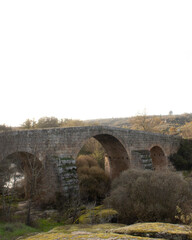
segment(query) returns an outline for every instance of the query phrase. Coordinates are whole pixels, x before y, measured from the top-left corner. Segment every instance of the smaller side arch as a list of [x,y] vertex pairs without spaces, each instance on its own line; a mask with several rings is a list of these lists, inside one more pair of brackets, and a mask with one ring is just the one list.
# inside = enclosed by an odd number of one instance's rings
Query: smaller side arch
[[21,186],[23,186],[25,198],[33,198],[37,196],[41,187],[42,183],[43,166],[42,163],[35,155],[28,152],[20,151],[16,152],[14,152],[6,156],[0,163],[1,167],[6,168],[7,170],[7,177],[6,181],[10,184],[11,187],[14,177],[14,183],[18,184]]
[[152,165],[154,170],[163,170],[168,168],[168,160],[163,149],[161,149],[163,148],[157,145],[154,145],[156,146],[151,147],[150,151],[150,155],[152,160]]

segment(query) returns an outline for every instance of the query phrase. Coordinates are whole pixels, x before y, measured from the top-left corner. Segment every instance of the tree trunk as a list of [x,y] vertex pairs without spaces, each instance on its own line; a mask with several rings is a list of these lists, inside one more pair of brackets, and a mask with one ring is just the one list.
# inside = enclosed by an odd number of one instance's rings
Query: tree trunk
[[31,226],[31,199],[29,199],[28,202],[28,208],[26,221],[26,225]]

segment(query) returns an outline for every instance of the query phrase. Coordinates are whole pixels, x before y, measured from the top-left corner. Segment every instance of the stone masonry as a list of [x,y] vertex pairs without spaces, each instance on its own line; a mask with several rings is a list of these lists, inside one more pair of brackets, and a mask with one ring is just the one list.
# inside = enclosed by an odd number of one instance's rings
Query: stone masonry
[[34,130],[13,131],[0,133],[0,161],[6,161],[7,157],[12,156],[16,153],[27,153],[34,156],[42,162],[45,167],[45,172],[54,189],[67,195],[77,190],[78,188],[78,181],[76,171],[76,166],[75,161],[79,152],[88,139],[93,137],[101,143],[106,152],[105,163],[106,167],[106,171],[112,179],[119,175],[124,170],[128,168],[157,169],[164,169],[170,167],[169,156],[177,151],[180,145],[181,139],[182,138],[165,135],[112,127],[100,126],[89,126],[85,127],[57,128]]

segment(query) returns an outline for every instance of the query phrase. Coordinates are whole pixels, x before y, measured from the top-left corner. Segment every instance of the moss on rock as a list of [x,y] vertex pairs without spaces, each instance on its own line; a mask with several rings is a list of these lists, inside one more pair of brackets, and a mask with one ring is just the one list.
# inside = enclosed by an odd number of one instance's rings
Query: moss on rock
[[192,238],[190,238],[191,230],[192,230],[190,226],[184,225],[173,224],[165,223],[161,223],[155,222],[157,223],[140,223],[112,230],[112,232],[120,234],[130,234],[130,235],[147,237],[162,238],[176,240],[187,240]]
[[164,239],[159,239],[147,238],[132,236],[124,234],[118,234],[111,232],[106,232],[112,229],[124,226],[126,225],[121,224],[102,224],[92,225],[78,224],[75,224],[71,225],[66,225],[61,227],[57,227],[46,233],[41,233],[24,239],[27,240],[37,240],[35,239],[42,240],[63,240],[67,239],[80,240],[90,239],[91,240],[96,240],[111,239],[116,240],[120,239],[135,240],[162,240]]
[[77,222],[81,224],[92,224],[103,223],[107,223],[116,221],[118,214],[118,213],[116,210],[112,209],[105,209],[102,205],[97,207],[96,207],[90,210],[88,210],[84,211],[82,215],[77,219]]

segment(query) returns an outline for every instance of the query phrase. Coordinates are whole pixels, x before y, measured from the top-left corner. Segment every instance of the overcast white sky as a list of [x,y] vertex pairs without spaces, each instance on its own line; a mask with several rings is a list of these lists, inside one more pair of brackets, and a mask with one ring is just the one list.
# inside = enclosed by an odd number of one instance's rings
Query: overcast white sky
[[131,116],[143,112],[146,107],[147,114],[168,114],[171,109],[176,114],[192,111],[192,1],[178,0],[134,0],[130,1],[96,0],[59,1],[39,0],[0,0],[0,123],[14,126],[22,124],[28,118],[38,118],[46,116],[54,116],[60,118],[89,119]]

